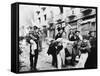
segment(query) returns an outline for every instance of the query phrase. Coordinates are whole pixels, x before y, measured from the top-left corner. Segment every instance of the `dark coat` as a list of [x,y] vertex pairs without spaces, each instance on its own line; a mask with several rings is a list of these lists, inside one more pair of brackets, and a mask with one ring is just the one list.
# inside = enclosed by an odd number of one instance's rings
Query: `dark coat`
[[62,37],[62,33],[58,33],[55,38],[56,41],[57,39]]
[[88,40],[90,40],[91,48],[91,52],[90,52],[87,60],[85,66],[85,68],[97,68],[97,47],[96,38],[92,37]]
[[55,42],[51,44],[50,45],[47,53],[53,55],[57,55],[63,47],[63,45],[59,45],[58,46],[59,42]]

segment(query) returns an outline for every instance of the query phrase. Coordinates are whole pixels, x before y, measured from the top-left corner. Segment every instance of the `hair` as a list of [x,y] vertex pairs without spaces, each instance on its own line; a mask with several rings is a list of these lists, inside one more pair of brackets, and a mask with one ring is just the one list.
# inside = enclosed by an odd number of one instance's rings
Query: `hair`
[[94,33],[97,31],[89,31],[89,33],[87,34],[92,35],[90,34],[94,32]]
[[62,28],[57,28],[58,31],[62,30],[60,29]]
[[39,28],[36,26],[33,27],[35,31],[37,29]]

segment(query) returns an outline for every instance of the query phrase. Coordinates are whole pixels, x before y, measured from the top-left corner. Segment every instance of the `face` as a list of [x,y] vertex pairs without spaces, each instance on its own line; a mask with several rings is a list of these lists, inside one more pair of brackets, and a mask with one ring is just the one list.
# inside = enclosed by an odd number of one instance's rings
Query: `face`
[[60,43],[62,42],[58,43],[59,46],[63,45]]
[[85,38],[83,38],[83,41],[86,42],[88,40]]
[[79,32],[76,32],[76,35],[79,35]]
[[70,30],[70,33],[73,33],[73,30]]
[[91,36],[95,36],[95,33],[93,32],[92,31]]
[[28,31],[31,32],[33,30],[29,28]]
[[34,30],[37,32],[38,32],[38,29]]
[[64,32],[63,31],[62,28],[59,32],[60,33]]
[[61,24],[58,24],[58,27],[61,27]]

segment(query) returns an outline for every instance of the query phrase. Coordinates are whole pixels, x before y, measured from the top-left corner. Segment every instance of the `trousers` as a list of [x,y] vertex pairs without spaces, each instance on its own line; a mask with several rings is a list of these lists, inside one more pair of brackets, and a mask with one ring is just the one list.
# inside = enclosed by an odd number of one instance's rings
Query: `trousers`
[[88,57],[88,53],[82,53],[80,56],[80,58],[78,64],[77,63],[76,68],[84,68],[85,67],[85,63],[86,63]]
[[62,49],[57,56],[57,65],[58,69],[61,69],[62,65],[65,65],[65,51],[66,50]]

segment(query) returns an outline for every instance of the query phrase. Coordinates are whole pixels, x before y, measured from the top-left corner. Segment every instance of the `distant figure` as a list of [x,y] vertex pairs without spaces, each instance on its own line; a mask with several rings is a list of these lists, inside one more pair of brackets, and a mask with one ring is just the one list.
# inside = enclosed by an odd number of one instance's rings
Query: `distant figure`
[[45,26],[43,26],[43,33],[44,40],[45,42],[45,38],[47,37],[47,27]]
[[82,40],[82,36],[80,35],[80,31],[71,32],[73,31],[71,31],[68,36],[69,40],[71,41],[75,41]]
[[66,38],[68,41],[68,36],[70,32],[71,27],[72,28],[70,24],[66,23],[64,30],[65,29],[64,31],[66,32]]

